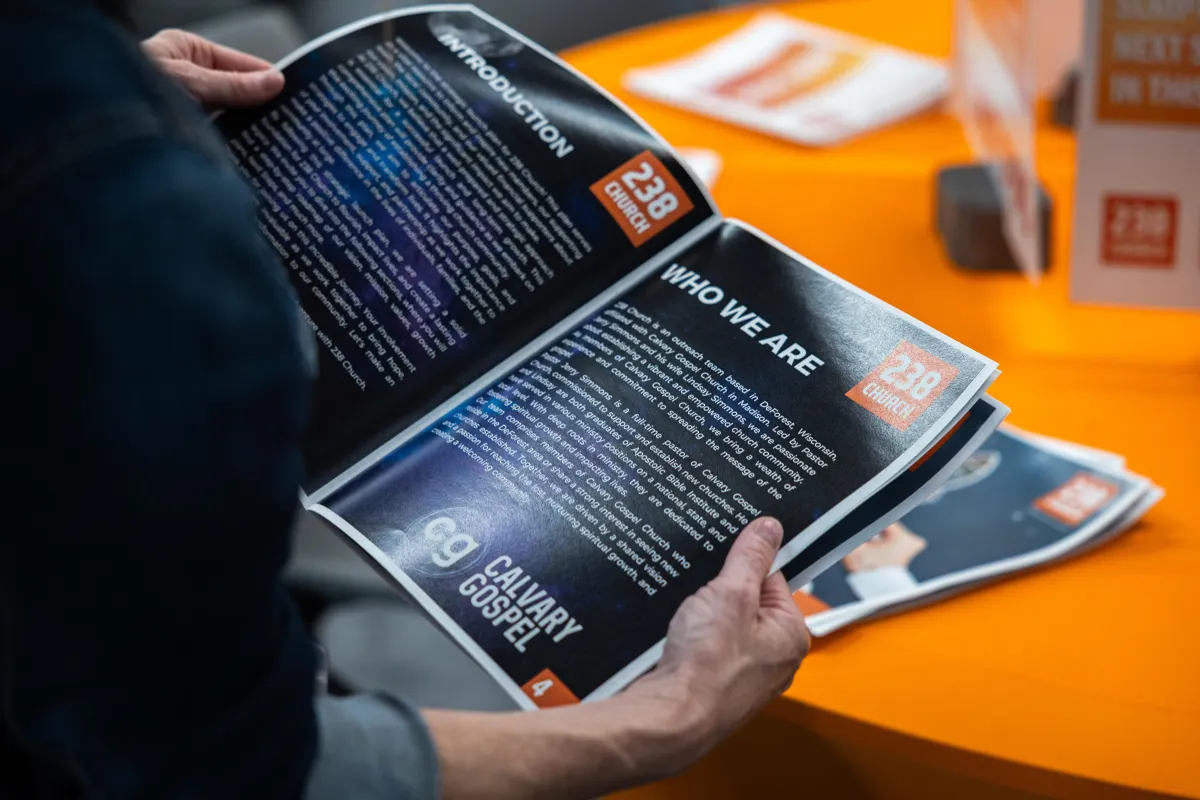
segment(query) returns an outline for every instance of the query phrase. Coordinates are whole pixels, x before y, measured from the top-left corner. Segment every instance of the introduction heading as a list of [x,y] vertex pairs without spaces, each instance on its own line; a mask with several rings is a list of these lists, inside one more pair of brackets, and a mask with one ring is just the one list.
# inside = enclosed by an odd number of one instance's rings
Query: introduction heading
[[549,122],[548,118],[529,101],[525,97],[513,84],[474,50],[453,33],[448,32],[439,37],[439,41],[454,53],[523,118],[558,158],[563,158],[574,150],[573,146],[563,134]]
[[[771,327],[770,323],[738,302],[735,298],[731,298],[720,311],[720,316],[739,328],[743,333],[757,340],[759,344],[770,348],[777,357],[785,361],[802,375],[808,376],[826,362],[797,342],[789,342],[786,334],[780,333],[759,339],[759,334]],[[725,299],[724,290],[702,278],[695,272],[673,263],[665,271],[660,278],[687,292],[705,305],[717,305]]]

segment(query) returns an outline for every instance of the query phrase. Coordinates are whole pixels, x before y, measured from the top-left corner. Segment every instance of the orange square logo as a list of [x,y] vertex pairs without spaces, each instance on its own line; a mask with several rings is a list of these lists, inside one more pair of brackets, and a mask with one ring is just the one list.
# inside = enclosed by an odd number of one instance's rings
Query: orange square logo
[[904,431],[924,413],[957,375],[958,371],[954,366],[903,340],[883,361],[845,395],[894,428]]
[[1170,268],[1174,266],[1176,255],[1177,216],[1178,202],[1174,197],[1152,196],[1109,195],[1104,198],[1104,220],[1102,250],[1102,259],[1105,263],[1133,267]]
[[1079,473],[1062,485],[1034,501],[1034,508],[1052,518],[1068,525],[1078,525],[1090,517],[1106,505],[1119,492],[1119,487],[1088,473]]
[[579,698],[574,695],[550,669],[544,669],[522,686],[522,690],[540,709],[579,703]]
[[675,221],[693,209],[693,204],[678,182],[655,155],[647,149],[590,186],[592,192],[619,225],[636,248],[667,228]]

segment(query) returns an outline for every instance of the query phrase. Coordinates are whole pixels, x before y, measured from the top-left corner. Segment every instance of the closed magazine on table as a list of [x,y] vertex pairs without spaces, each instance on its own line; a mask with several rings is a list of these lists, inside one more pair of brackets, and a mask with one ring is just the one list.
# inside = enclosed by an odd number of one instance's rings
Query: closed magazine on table
[[549,53],[471,6],[430,6],[375,16],[318,40],[284,61],[287,89],[264,108],[228,112],[217,119],[240,171],[259,194],[261,226],[303,308],[318,359],[312,423],[303,448],[310,476],[304,487],[304,504],[346,536],[526,708],[610,696],[655,663],[671,616],[683,600],[717,574],[736,533],[755,515],[777,515],[786,531],[776,568],[816,547],[834,561],[875,530],[870,525],[936,488],[936,471],[903,480],[923,459],[962,460],[1007,411],[984,394],[997,364],[859,290],[743,223],[725,220],[677,154],[620,103]]
[[804,145],[815,146],[836,145],[934,105],[945,97],[951,82],[950,70],[944,62],[771,11],[763,11],[729,34],[687,55],[662,63],[634,68],[625,75],[624,86],[644,97]]
[[866,617],[936,600],[1009,574],[1056,562],[1091,549],[1130,527],[1161,499],[1162,491],[1147,479],[1124,470],[1121,457],[1007,428],[991,433],[925,497],[887,519],[900,521],[875,526],[878,534],[819,570],[802,570],[805,554],[784,568],[799,605],[807,610],[810,629],[819,636]]

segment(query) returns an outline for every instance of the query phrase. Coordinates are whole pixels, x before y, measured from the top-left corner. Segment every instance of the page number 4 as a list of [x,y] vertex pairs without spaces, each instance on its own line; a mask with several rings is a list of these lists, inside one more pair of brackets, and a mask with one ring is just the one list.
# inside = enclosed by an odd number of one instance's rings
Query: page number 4
[[533,684],[531,688],[531,691],[534,698],[539,698],[546,694],[554,685],[554,681],[548,679],[539,681]]

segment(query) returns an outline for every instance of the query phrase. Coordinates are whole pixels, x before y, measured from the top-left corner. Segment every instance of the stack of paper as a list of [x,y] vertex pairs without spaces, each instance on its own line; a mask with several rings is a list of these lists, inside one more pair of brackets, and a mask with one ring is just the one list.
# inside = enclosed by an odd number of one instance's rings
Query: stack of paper
[[785,570],[814,635],[823,635],[864,618],[931,602],[1020,570],[1054,562],[1092,548],[1131,527],[1163,497],[1163,490],[1147,479],[1127,471],[1122,456],[1005,427],[997,431],[922,504],[810,581],[799,573],[799,564]]
[[775,13],[762,13],[735,32],[701,50],[677,60],[629,72],[624,80],[629,89],[643,96],[803,144],[816,145],[833,144],[884,125],[941,101],[949,90],[949,69],[940,61]]

